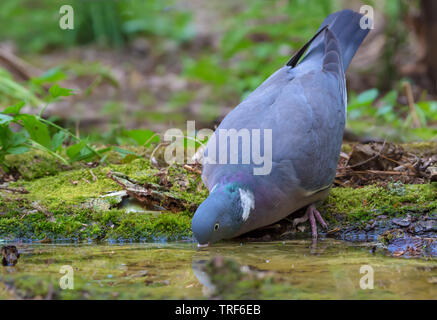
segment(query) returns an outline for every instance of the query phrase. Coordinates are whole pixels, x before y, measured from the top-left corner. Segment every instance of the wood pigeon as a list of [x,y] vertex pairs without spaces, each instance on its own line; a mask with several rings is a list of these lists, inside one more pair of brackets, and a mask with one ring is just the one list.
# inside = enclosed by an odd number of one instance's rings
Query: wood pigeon
[[[225,117],[209,140],[204,153],[202,178],[210,193],[206,200],[199,206],[192,220],[192,231],[200,246],[224,239],[228,239],[281,220],[300,208],[307,207],[305,216],[310,219],[313,238],[317,238],[316,219],[324,228],[328,227],[313,204],[328,197],[335,176],[341,148],[347,104],[345,73],[356,51],[369,31],[367,23],[361,28],[362,15],[350,10],[343,10],[329,15],[323,22],[315,36],[298,51],[285,66],[276,71]],[[255,168],[260,167],[259,155],[269,156],[271,160],[269,174],[256,174]],[[254,152],[257,147],[259,152],[258,158]],[[232,148],[232,141],[238,145]]]

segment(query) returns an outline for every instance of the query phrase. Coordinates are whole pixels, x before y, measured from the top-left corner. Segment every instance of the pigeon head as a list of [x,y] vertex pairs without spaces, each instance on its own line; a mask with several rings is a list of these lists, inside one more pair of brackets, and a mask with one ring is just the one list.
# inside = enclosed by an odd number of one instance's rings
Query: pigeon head
[[222,185],[216,185],[211,191],[208,197],[198,208],[192,220],[192,230],[196,239],[200,245],[205,245],[216,242],[223,239],[228,239],[235,236],[249,216],[250,212],[254,209],[255,200],[253,194],[248,187],[237,183],[229,183]]

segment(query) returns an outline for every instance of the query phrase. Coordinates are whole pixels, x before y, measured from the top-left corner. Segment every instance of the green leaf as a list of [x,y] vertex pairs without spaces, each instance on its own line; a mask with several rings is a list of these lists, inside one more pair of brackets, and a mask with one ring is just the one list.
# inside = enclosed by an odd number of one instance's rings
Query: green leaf
[[74,145],[73,145],[66,149],[67,156],[70,158],[70,162],[80,161],[90,159],[96,156],[96,155],[93,149],[87,145],[87,141],[83,140],[78,143]]
[[28,137],[26,136],[24,132],[20,131],[19,132],[15,132],[13,133],[11,141],[13,146],[18,146],[28,141]]
[[79,158],[82,149],[86,148],[86,142],[84,141],[82,141],[78,143],[71,146],[66,149],[67,156],[69,157],[71,161],[77,161],[75,160]]
[[51,146],[51,148],[49,148],[53,151],[56,151],[62,144],[66,138],[67,137],[64,131],[59,131],[52,137]]
[[358,95],[357,99],[356,97],[356,102],[360,104],[370,104],[377,98],[379,91],[375,88],[365,91]]
[[417,105],[425,114],[426,118],[432,121],[433,120],[437,120],[437,102],[435,101],[421,101],[417,103]]
[[58,84],[56,84],[49,88],[49,90],[50,96],[55,99],[56,98],[63,96],[70,96],[75,94],[73,89],[69,89],[60,87]]
[[153,131],[145,129],[135,129],[131,130],[125,130],[124,133],[127,136],[133,139],[137,144],[138,145],[145,145],[147,142],[147,146],[149,146],[151,142],[159,142],[160,140],[159,136],[157,136],[153,137],[155,133]]
[[2,147],[3,148],[10,145],[11,137],[13,134],[14,133],[10,130],[8,126],[0,126],[0,144]]
[[379,108],[377,112],[377,115],[385,115],[392,112],[393,110],[393,106],[391,105],[386,105],[384,106]]
[[124,156],[129,154],[136,155],[136,153],[132,151],[125,149],[123,149],[119,147],[114,147],[114,150],[118,152],[122,155],[124,155]]
[[19,114],[19,113],[21,109],[25,104],[25,103],[26,102],[22,101],[13,106],[7,107],[2,113],[8,114],[12,114],[16,115]]
[[382,100],[385,104],[393,106],[395,105],[398,97],[398,92],[395,90],[390,90],[382,99]]
[[49,132],[47,125],[41,122],[33,115],[24,114],[20,114],[20,115],[16,117],[20,120],[23,126],[29,134],[32,140],[49,149],[51,145],[51,140]]
[[427,124],[426,114],[422,109],[420,105],[416,104],[415,103],[415,108],[420,122],[422,126],[426,126]]
[[45,73],[38,77],[32,78],[31,81],[36,84],[52,83],[64,80],[66,76],[64,72],[63,73],[60,67],[56,67],[48,70]]
[[8,115],[0,113],[0,125],[2,124],[6,124],[14,120],[14,118]]
[[12,147],[7,149],[7,152],[10,154],[21,154],[26,152],[29,151],[29,147],[25,146],[19,146],[15,147]]

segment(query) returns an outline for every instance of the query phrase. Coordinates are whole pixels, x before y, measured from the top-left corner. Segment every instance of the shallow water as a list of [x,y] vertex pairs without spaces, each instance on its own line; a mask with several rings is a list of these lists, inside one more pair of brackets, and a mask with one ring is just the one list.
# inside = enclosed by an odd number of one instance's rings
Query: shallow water
[[[310,241],[303,240],[263,243],[224,243],[200,249],[193,243],[137,244],[109,245],[83,244],[26,244],[18,245],[21,256],[16,267],[3,267],[0,271],[1,282],[0,298],[39,298],[72,299],[94,298],[99,299],[115,298],[124,299],[154,299],[167,298],[178,299],[182,298],[201,299],[210,297],[216,287],[211,282],[208,274],[202,268],[205,262],[218,255],[234,260],[242,267],[260,273],[266,270],[273,279],[280,279],[268,286],[269,290],[263,292],[260,298],[309,299],[437,299],[437,259],[410,259],[389,257],[379,253],[372,253],[368,245],[361,245],[327,239],[319,242],[314,248]],[[359,273],[362,265],[370,265],[374,271],[374,289],[360,289],[360,278],[365,275]],[[73,268],[73,281],[74,289],[60,289],[59,281],[65,274],[60,273],[60,268],[66,264]],[[281,286],[282,291],[275,291],[275,286]]]

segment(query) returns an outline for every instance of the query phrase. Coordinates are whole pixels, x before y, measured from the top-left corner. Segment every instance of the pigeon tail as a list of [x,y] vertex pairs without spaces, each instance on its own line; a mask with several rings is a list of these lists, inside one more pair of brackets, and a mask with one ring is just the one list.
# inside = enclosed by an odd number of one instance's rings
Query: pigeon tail
[[[310,45],[306,55],[302,60],[302,62],[311,60],[320,61],[320,58],[324,56],[326,51],[325,44],[326,44],[325,37],[318,35],[327,27],[334,34],[340,48],[344,73],[346,71],[350,63],[358,48],[368,33],[369,32],[369,28],[361,28],[360,22],[363,17],[360,13],[355,12],[351,10],[342,10],[329,15],[323,22],[319,28],[318,32],[314,38],[301,49],[306,49],[310,43]],[[293,60],[293,57],[287,65]]]

